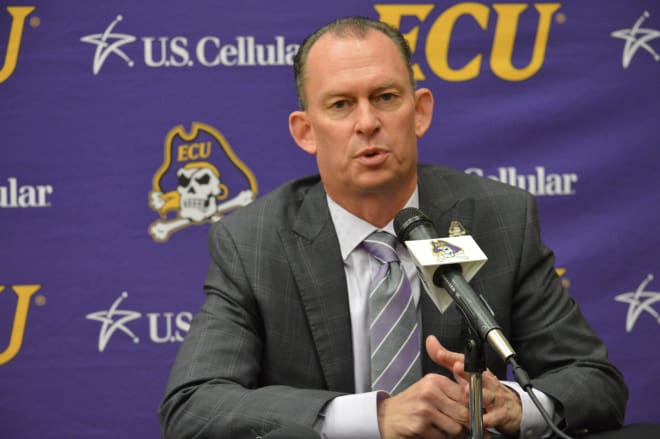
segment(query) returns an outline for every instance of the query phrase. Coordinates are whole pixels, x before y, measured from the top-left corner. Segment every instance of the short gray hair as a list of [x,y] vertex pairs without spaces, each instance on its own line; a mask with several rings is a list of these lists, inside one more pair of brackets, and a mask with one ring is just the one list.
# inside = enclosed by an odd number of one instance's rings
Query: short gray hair
[[415,83],[411,60],[411,51],[407,42],[401,33],[395,28],[385,23],[364,17],[347,17],[340,18],[320,28],[306,38],[300,47],[294,59],[294,75],[298,102],[301,110],[305,110],[307,105],[303,89],[306,76],[306,64],[309,53],[312,47],[320,37],[327,33],[330,33],[341,38],[355,38],[360,39],[365,38],[370,29],[383,33],[393,41],[401,54],[409,72],[410,82],[414,90],[415,88]]

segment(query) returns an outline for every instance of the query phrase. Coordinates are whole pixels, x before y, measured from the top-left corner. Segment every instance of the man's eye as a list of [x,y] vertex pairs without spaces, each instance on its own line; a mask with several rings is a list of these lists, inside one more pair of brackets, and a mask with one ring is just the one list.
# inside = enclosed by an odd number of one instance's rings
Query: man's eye
[[372,99],[373,104],[381,108],[388,109],[393,109],[397,107],[400,102],[399,95],[394,92],[385,92],[374,96]]
[[392,92],[389,92],[378,95],[377,100],[384,103],[392,103],[397,100],[397,94]]
[[343,109],[347,107],[347,102],[344,100],[340,100],[342,101],[337,101],[332,104],[332,108],[337,109]]

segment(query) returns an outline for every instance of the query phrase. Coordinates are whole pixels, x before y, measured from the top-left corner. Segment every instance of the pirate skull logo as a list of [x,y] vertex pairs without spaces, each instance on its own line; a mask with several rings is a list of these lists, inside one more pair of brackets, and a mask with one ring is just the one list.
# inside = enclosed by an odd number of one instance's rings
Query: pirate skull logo
[[226,186],[220,182],[219,173],[213,165],[205,162],[199,162],[195,163],[190,163],[177,171],[178,184],[177,188],[180,198],[180,209],[179,213],[180,217],[196,222],[201,222],[206,220],[213,216],[217,211],[217,200],[226,198],[228,192]]

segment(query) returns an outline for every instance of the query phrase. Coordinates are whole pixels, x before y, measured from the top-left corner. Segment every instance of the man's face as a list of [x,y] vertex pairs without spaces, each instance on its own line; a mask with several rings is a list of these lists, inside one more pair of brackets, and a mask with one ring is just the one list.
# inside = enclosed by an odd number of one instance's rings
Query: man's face
[[339,202],[350,199],[355,200],[370,194],[389,194],[396,190],[411,193],[416,184],[417,140],[427,129],[432,109],[432,98],[428,90],[413,91],[408,71],[402,56],[393,42],[384,34],[371,29],[365,38],[339,38],[331,34],[325,34],[313,46],[307,59],[304,89],[307,105],[306,112],[294,112],[290,117],[290,129],[298,144],[306,151],[317,156],[319,171],[325,187],[331,197]]

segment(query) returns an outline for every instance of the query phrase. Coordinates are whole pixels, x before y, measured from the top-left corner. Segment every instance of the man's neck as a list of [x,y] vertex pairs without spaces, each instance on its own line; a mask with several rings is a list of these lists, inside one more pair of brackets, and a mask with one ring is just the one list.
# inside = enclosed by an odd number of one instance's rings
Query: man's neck
[[369,193],[353,198],[337,198],[329,194],[334,201],[352,214],[374,226],[380,228],[385,227],[406,205],[416,188],[416,183],[410,190],[402,191],[400,190],[395,193]]

